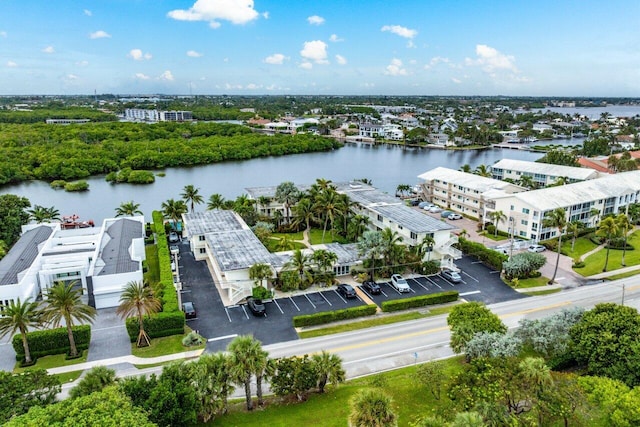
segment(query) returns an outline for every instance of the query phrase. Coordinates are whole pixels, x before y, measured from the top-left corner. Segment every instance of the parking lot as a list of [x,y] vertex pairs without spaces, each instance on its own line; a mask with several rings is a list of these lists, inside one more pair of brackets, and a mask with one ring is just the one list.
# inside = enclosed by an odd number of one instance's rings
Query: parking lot
[[[255,317],[245,304],[228,307],[224,307],[205,262],[196,262],[187,244],[180,244],[180,260],[178,265],[183,286],[181,296],[183,301],[192,301],[196,307],[198,317],[187,320],[187,325],[209,339],[207,349],[211,351],[222,350],[236,335],[251,334],[265,344],[298,339],[292,324],[293,316],[358,306],[366,303],[359,298],[346,299],[332,288],[326,290],[288,297],[276,295],[276,299],[266,302],[266,316]],[[525,297],[503,284],[498,274],[467,256],[455,262],[461,269],[462,283],[453,284],[439,275],[426,277],[422,276],[406,279],[412,291],[401,295],[387,282],[380,282],[381,295],[367,295],[378,305],[387,300],[404,298],[452,290],[457,290],[462,298],[471,301],[481,301],[487,304]]]

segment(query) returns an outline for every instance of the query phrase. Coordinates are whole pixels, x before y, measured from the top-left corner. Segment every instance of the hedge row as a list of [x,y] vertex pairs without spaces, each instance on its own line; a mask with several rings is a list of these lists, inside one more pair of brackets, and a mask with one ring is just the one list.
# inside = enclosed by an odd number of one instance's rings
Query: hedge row
[[[144,328],[150,338],[156,338],[173,335],[184,334],[185,317],[181,310],[176,312],[161,312],[156,314],[151,317],[145,316],[143,320]],[[126,328],[131,342],[137,341],[139,330],[137,317],[130,317],[126,319]]]
[[307,315],[302,315],[293,317],[293,323],[294,327],[299,327],[319,325],[337,321],[372,315],[376,313],[377,306],[373,304],[371,305],[361,306],[344,309],[323,312]]
[[174,312],[179,311],[177,294],[173,282],[173,274],[171,268],[171,258],[164,226],[164,219],[161,212],[157,211],[153,211],[153,217],[154,227],[156,234],[157,251],[159,261],[160,283],[162,284],[163,292],[161,296],[162,304],[162,310],[165,312]]
[[450,302],[458,300],[459,293],[456,291],[447,291],[435,294],[426,295],[403,299],[384,301],[381,306],[382,312],[390,312],[419,307]]
[[[33,331],[27,333],[27,339],[31,355],[34,358],[50,355],[69,353],[70,349],[67,328],[64,327],[54,329]],[[91,336],[91,329],[90,325],[80,325],[72,327],[73,334],[78,352],[88,349]],[[15,351],[17,361],[22,361],[25,356],[23,347],[21,334],[16,334],[12,340],[12,345]]]
[[462,238],[460,238],[458,244],[459,249],[464,253],[475,257],[483,263],[498,271],[502,271],[502,263],[508,259],[508,256],[497,251],[486,247],[483,244],[475,242]]

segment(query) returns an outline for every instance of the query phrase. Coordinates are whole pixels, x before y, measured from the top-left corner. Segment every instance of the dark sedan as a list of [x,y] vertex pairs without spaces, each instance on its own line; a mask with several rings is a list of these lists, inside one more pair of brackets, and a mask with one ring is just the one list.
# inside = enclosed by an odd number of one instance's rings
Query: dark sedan
[[356,292],[354,288],[350,285],[342,283],[344,284],[338,284],[337,289],[338,293],[342,295],[345,298],[355,298],[356,296]]
[[184,302],[182,305],[183,310],[185,314],[185,318],[190,319],[196,318],[197,317],[197,313],[194,304],[191,302]]
[[380,287],[375,281],[371,280],[367,280],[363,282],[362,286],[368,293],[373,295],[377,295],[381,293],[381,289]]
[[249,309],[254,316],[265,316],[266,314],[266,308],[262,300],[251,297],[247,298],[247,305]]

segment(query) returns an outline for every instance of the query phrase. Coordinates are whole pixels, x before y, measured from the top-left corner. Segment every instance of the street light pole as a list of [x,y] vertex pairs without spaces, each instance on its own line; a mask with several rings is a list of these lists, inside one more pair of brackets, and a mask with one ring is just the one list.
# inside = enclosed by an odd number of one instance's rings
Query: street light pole
[[621,305],[624,306],[625,294],[625,290],[626,286],[625,283],[622,283],[622,292]]

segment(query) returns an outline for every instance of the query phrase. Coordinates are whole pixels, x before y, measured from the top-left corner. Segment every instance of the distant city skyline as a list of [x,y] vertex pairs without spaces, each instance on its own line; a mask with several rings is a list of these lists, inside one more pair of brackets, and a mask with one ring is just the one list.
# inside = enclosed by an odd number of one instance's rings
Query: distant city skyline
[[128,0],[76,1],[3,0],[0,15],[0,95],[45,94],[71,95],[101,93],[127,94],[330,95],[460,95],[640,97],[640,32],[638,28],[640,1],[620,0],[609,3],[590,1],[430,1],[426,0],[288,2],[269,0]]

